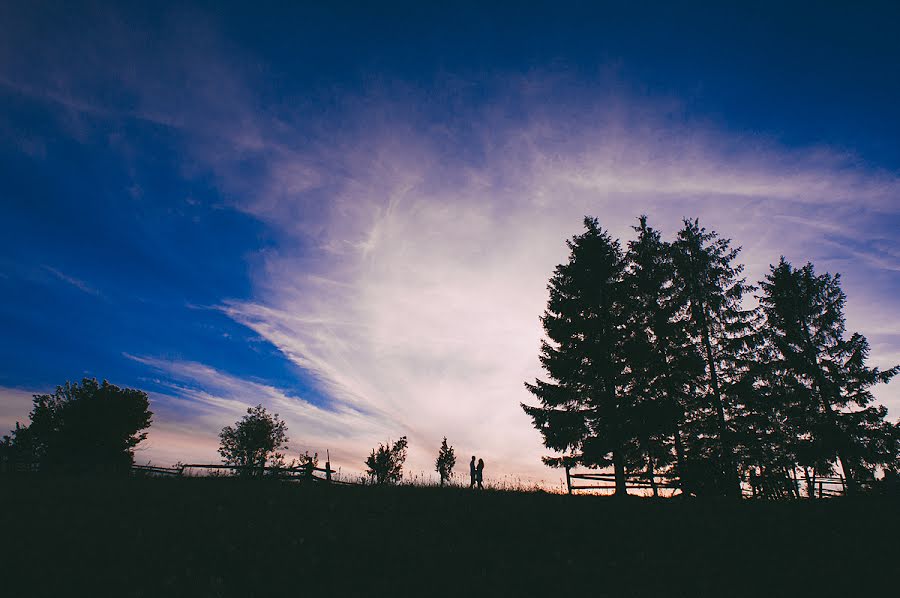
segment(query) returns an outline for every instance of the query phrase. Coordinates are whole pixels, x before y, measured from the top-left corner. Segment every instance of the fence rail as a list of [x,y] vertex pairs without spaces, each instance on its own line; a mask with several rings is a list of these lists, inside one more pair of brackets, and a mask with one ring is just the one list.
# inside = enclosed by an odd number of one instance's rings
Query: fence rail
[[[571,466],[565,466],[567,491],[571,494],[576,490],[615,490],[616,477],[613,473],[593,472],[573,472]],[[626,489],[638,489],[642,490],[665,489],[675,490],[680,488],[680,483],[677,476],[670,474],[658,473],[651,477],[645,473],[630,473],[625,475]],[[590,482],[599,482],[599,484],[583,485],[577,484],[576,480],[582,480]]]
[[[232,465],[218,464],[188,463],[169,468],[150,465],[132,465],[132,471],[145,474],[183,476],[186,470],[192,469],[242,471],[268,473],[293,479],[310,479],[333,482],[333,475],[338,472],[332,469],[329,462],[325,467],[278,467],[266,466],[262,468]],[[322,473],[325,477],[318,477],[313,474],[317,472]]]
[[[817,476],[806,479],[796,476],[775,479],[763,478],[749,478],[741,480],[742,495],[747,498],[819,498],[845,496],[848,491],[846,479],[840,475],[835,476]],[[570,495],[575,491],[614,491],[616,478],[614,473],[589,471],[585,472],[576,472],[569,466],[565,466],[567,491]],[[651,481],[649,474],[643,473],[629,473],[625,474],[626,490],[638,490],[643,491],[655,489],[678,490],[683,488],[677,474],[655,473]],[[865,480],[857,480],[856,484],[861,489],[870,489],[871,483]]]
[[179,476],[183,474],[183,468],[170,468],[148,465],[138,465],[134,464],[131,469],[134,471],[163,475],[175,475]]

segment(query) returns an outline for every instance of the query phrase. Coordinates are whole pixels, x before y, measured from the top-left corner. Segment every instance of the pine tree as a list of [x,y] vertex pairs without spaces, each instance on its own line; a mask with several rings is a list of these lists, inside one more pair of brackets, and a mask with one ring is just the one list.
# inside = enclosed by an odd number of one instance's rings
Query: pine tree
[[456,463],[456,458],[454,448],[448,445],[446,436],[444,437],[435,463],[436,470],[439,474],[440,478],[440,485],[444,486],[445,482],[449,480],[452,474],[452,471]]
[[730,239],[721,238],[713,231],[708,232],[695,220],[686,220],[673,245],[673,257],[676,270],[675,284],[676,294],[686,310],[686,326],[705,362],[706,376],[700,388],[705,404],[696,410],[694,437],[696,441],[696,457],[705,456],[707,462],[715,462],[715,475],[720,491],[727,495],[740,496],[740,486],[734,452],[734,440],[729,432],[728,413],[730,409],[737,410],[737,396],[730,397],[733,404],[728,404],[729,390],[740,388],[740,383],[752,361],[752,349],[756,339],[757,310],[745,310],[742,305],[743,296],[754,289],[740,276],[744,266],[734,262],[741,248],[732,248]]
[[647,225],[647,216],[641,216],[636,227],[637,239],[628,243],[626,280],[627,298],[625,350],[628,367],[625,392],[633,398],[636,410],[635,421],[648,477],[655,496],[657,492],[653,474],[676,461],[679,478],[688,475],[682,433],[684,414],[691,401],[690,391],[703,375],[703,360],[687,333],[684,320],[681,316],[682,306],[675,293],[674,280],[675,273],[670,244],[661,240],[659,232]]
[[[804,423],[808,420],[807,405],[797,400],[797,390],[783,377],[783,367],[772,344],[766,340],[756,348],[756,360],[738,386],[731,388],[735,395],[742,397],[739,413],[732,420],[732,438],[739,467],[743,471],[748,472],[755,497],[772,498],[799,497],[799,490],[792,476],[799,462],[815,462],[812,472],[827,473],[829,465],[812,457],[812,444],[805,443],[803,430],[808,428]],[[811,484],[807,468],[807,484]]]
[[844,473],[850,493],[856,491],[859,478],[871,475],[875,465],[891,465],[897,452],[895,428],[885,420],[886,408],[872,405],[873,397],[870,388],[879,383],[886,383],[900,371],[900,365],[884,371],[866,366],[869,348],[866,338],[857,332],[846,339],[844,309],[846,297],[841,288],[839,275],[816,275],[812,263],[796,270],[783,257],[778,265],[773,267],[762,283],[761,307],[766,317],[766,336],[775,353],[771,370],[780,374],[775,383],[788,398],[783,402],[793,410],[792,424],[798,427],[798,456],[801,466],[822,467],[822,462],[836,459]]
[[625,473],[629,449],[635,436],[630,418],[633,410],[624,388],[626,366],[623,353],[625,306],[626,295],[623,280],[625,264],[620,244],[601,229],[596,218],[585,218],[586,231],[567,242],[570,251],[569,262],[557,266],[548,286],[550,297],[541,321],[548,340],[542,340],[540,360],[551,381],[538,380],[525,386],[540,401],[540,406],[521,405],[542,435],[546,448],[568,454],[561,457],[544,457],[545,464],[558,466],[567,463],[580,463],[587,466],[614,466],[616,494],[624,496],[626,492]]

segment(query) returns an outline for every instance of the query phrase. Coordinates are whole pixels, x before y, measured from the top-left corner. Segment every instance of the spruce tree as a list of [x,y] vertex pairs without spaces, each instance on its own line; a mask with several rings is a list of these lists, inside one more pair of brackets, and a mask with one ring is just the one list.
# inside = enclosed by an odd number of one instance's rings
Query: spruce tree
[[729,432],[728,415],[730,410],[737,411],[737,397],[729,391],[738,388],[752,360],[752,349],[756,340],[756,310],[744,310],[742,303],[743,296],[754,289],[741,275],[744,266],[735,262],[741,248],[731,248],[731,241],[701,227],[697,220],[686,220],[673,245],[673,258],[676,270],[675,283],[676,296],[685,308],[686,327],[705,362],[706,376],[699,388],[704,403],[695,410],[694,429],[691,435],[695,440],[695,462],[715,462],[713,476],[722,494],[740,496],[740,483],[734,455],[734,440]]
[[894,426],[885,421],[886,407],[872,405],[871,386],[888,381],[900,371],[900,365],[883,371],[866,366],[869,348],[866,338],[857,332],[845,339],[844,303],[847,299],[840,286],[840,275],[816,274],[812,263],[796,270],[783,257],[777,266],[772,266],[761,286],[760,305],[766,317],[766,336],[775,353],[771,370],[780,374],[775,383],[788,398],[783,402],[793,411],[792,424],[798,428],[798,456],[801,466],[822,467],[823,462],[835,460],[840,464],[850,492],[855,492],[859,478],[872,476],[872,471],[877,464],[891,466],[896,457],[897,446]]
[[661,239],[659,232],[647,225],[647,216],[641,216],[636,227],[637,238],[628,244],[626,282],[627,296],[625,352],[628,365],[625,392],[631,396],[635,405],[635,422],[646,470],[654,495],[658,493],[653,474],[675,462],[679,477],[684,482],[687,471],[682,429],[685,411],[691,403],[690,391],[703,375],[703,361],[687,333],[684,320],[681,316],[682,305],[675,293],[674,280],[675,274],[670,245]]
[[542,435],[545,447],[566,454],[562,457],[545,457],[545,463],[557,466],[572,463],[601,467],[614,465],[616,495],[626,495],[625,469],[629,456],[625,454],[633,444],[632,405],[625,391],[624,322],[627,296],[623,282],[625,263],[620,244],[603,231],[595,218],[584,218],[585,232],[567,241],[570,253],[568,262],[557,266],[548,286],[550,297],[541,321],[547,338],[542,341],[540,359],[550,381],[537,379],[534,384],[526,383],[526,388],[539,400],[540,406],[521,405]]
[[[766,498],[781,498],[800,495],[792,475],[799,463],[813,463],[813,472],[827,473],[829,466],[812,455],[813,445],[804,441],[804,430],[808,430],[807,404],[797,400],[798,392],[784,378],[782,365],[772,344],[767,341],[761,343],[756,352],[756,361],[732,392],[742,398],[739,412],[732,420],[732,437],[739,468],[749,474],[755,496]],[[807,467],[808,486],[810,481]]]

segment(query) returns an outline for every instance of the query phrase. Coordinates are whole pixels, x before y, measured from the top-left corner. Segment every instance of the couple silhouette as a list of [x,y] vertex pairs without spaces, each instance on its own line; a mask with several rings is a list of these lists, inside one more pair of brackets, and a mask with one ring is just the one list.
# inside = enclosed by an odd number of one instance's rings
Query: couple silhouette
[[483,475],[484,463],[483,459],[478,459],[477,464],[476,463],[476,457],[473,455],[470,462],[470,488],[476,488],[483,489]]

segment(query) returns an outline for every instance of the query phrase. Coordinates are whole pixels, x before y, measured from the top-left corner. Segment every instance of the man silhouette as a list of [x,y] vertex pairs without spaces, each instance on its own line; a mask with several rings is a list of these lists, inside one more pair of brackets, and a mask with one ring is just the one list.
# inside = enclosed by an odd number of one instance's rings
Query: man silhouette
[[476,457],[473,455],[470,462],[470,488],[474,488],[476,484]]

